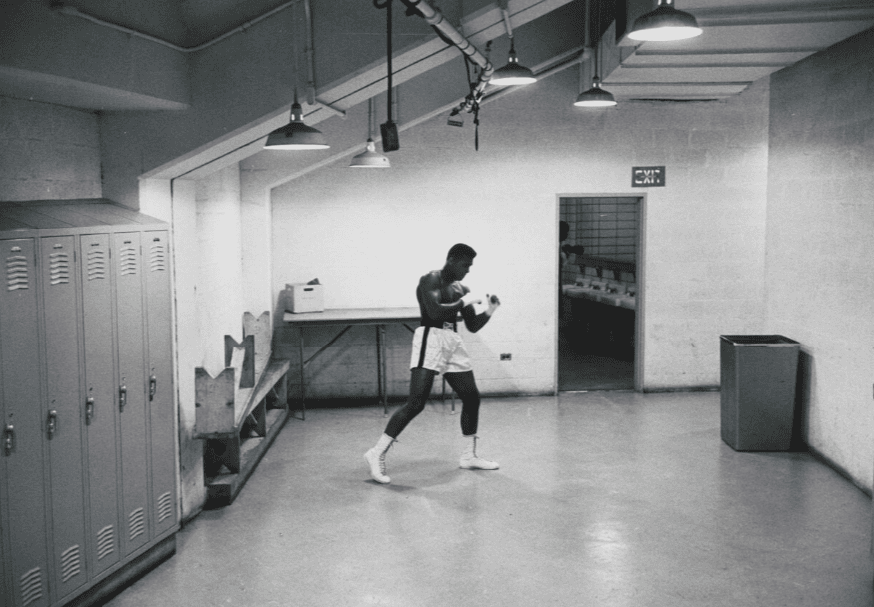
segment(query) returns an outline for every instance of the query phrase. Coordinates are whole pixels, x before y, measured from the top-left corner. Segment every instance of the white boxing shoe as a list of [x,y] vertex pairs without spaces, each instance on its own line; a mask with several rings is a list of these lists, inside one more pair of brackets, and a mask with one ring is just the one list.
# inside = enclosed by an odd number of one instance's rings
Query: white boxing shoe
[[377,483],[386,484],[390,483],[390,477],[386,475],[386,470],[385,459],[387,451],[395,439],[383,433],[376,445],[364,454],[364,458],[368,462],[371,476]]
[[473,435],[469,436],[465,436],[466,446],[460,459],[460,468],[464,469],[487,470],[495,470],[500,468],[498,463],[478,456],[476,450],[476,444],[478,436]]

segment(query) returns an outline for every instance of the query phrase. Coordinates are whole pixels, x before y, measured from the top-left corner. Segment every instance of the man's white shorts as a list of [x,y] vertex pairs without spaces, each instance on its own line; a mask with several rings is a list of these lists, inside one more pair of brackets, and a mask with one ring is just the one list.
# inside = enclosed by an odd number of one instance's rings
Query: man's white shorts
[[414,331],[410,368],[425,368],[441,373],[463,372],[472,370],[470,358],[459,334],[451,329],[443,329],[420,326]]

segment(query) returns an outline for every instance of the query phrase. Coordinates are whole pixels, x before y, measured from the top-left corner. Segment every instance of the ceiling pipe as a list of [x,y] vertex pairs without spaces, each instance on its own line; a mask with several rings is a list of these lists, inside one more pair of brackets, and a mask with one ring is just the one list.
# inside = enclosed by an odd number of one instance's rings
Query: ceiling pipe
[[437,31],[439,35],[460,50],[464,55],[481,68],[477,82],[465,100],[451,112],[455,114],[464,111],[470,112],[481,97],[494,71],[493,66],[485,56],[451,24],[449,23],[438,9],[430,5],[429,0],[401,0],[410,12],[417,12]]

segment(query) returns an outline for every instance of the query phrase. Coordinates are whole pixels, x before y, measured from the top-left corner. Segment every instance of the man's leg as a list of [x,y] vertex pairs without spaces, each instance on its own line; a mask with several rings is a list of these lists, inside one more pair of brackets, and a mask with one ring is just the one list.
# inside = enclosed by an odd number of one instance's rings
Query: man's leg
[[423,368],[411,368],[410,394],[407,404],[395,412],[386,427],[385,434],[394,439],[402,432],[409,422],[422,412],[429,397],[436,371]]
[[468,469],[482,469],[491,470],[500,468],[498,463],[479,457],[476,452],[479,406],[480,408],[480,395],[472,371],[446,373],[444,377],[462,401],[461,428],[465,443],[459,466]]
[[423,410],[431,391],[436,371],[422,368],[412,368],[411,372],[410,395],[407,404],[395,412],[387,425],[384,433],[374,447],[365,453],[365,458],[369,464],[372,478],[380,483],[390,483],[390,478],[385,473],[385,455],[391,445],[412,419],[416,417]]

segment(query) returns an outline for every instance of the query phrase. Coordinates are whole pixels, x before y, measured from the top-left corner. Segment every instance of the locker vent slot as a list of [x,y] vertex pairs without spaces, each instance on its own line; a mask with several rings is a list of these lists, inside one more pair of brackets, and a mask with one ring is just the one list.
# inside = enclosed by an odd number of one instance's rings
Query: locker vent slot
[[166,492],[159,497],[158,502],[158,523],[171,516],[173,511],[172,505],[171,492]]
[[129,519],[129,536],[131,541],[144,533],[145,533],[145,521],[143,508],[139,508],[130,513]]
[[164,245],[162,242],[153,242],[150,249],[149,268],[151,272],[166,271],[166,253]]
[[106,252],[102,249],[92,249],[88,251],[87,258],[87,276],[89,281],[93,280],[104,279],[106,278]]
[[61,556],[62,582],[65,583],[73,577],[80,573],[80,547],[77,545],[73,545],[62,553]]
[[137,274],[138,268],[137,251],[136,247],[126,244],[120,249],[120,272],[122,276],[129,275],[133,275]]
[[69,254],[64,252],[52,253],[49,256],[50,282],[52,285],[65,284],[69,284],[70,274]]
[[98,561],[114,552],[115,544],[115,534],[114,525],[108,525],[99,531],[97,537],[97,557]]
[[43,591],[42,570],[38,567],[27,572],[21,576],[20,581],[22,601],[22,607],[25,607],[31,603],[37,601],[43,597]]
[[14,255],[6,258],[7,289],[11,291],[29,288],[29,272],[27,258],[24,256]]

